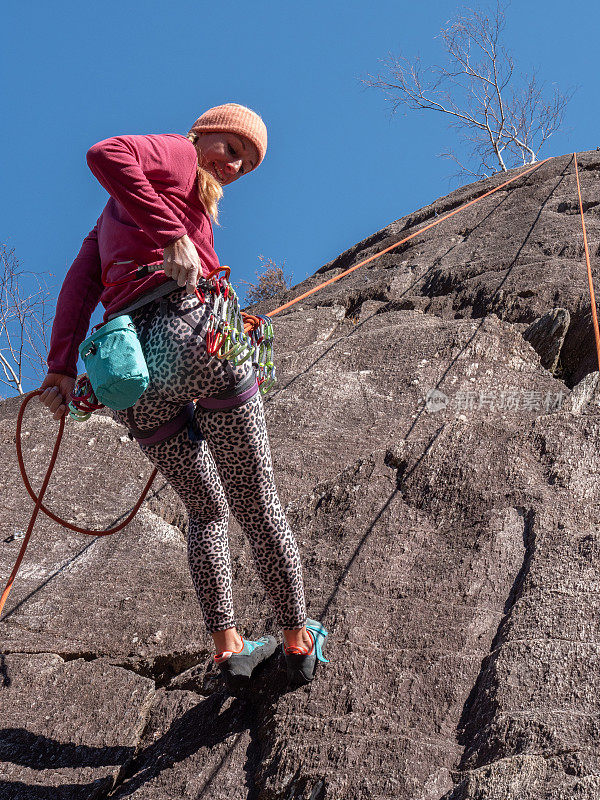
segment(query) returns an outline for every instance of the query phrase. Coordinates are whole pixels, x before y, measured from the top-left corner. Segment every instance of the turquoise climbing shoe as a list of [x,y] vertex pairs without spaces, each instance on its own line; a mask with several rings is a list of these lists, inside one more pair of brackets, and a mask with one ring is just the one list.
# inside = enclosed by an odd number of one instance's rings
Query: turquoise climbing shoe
[[329,663],[329,660],[324,657],[322,650],[328,632],[320,622],[308,618],[306,622],[306,628],[313,641],[312,649],[308,652],[303,648],[292,646],[288,647],[282,646],[286,664],[288,683],[295,688],[309,683],[313,680],[318,662]]
[[246,640],[242,636],[243,646],[240,651],[223,651],[212,658],[221,671],[230,694],[237,696],[248,688],[253,671],[259,664],[272,656],[279,644],[274,636],[263,636],[257,641]]

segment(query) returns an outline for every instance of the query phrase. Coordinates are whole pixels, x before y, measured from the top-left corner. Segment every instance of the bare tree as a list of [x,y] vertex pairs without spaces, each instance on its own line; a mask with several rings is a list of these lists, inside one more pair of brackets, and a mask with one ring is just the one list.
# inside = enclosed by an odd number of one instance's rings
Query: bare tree
[[[47,371],[46,359],[48,351],[48,308],[47,303],[50,293],[37,275],[23,270],[13,250],[0,243],[0,383],[11,388],[21,395],[25,393],[23,388],[24,372],[31,370],[36,376],[43,377]],[[31,293],[25,287],[26,283],[32,283],[35,287]]]
[[446,54],[445,64],[423,68],[419,58],[411,60],[403,56],[390,56],[382,61],[387,68],[384,75],[370,76],[362,81],[367,85],[381,89],[392,103],[394,112],[403,106],[411,110],[433,110],[451,117],[450,126],[457,129],[469,149],[467,166],[450,150],[440,155],[451,158],[459,164],[461,172],[481,177],[516,166],[535,163],[541,148],[563,123],[565,107],[573,95],[573,89],[564,94],[555,86],[548,91],[535,72],[528,76],[517,74],[513,57],[502,41],[505,24],[505,6],[498,0],[494,10],[489,14],[478,9],[465,8],[439,32]]
[[262,262],[260,267],[261,273],[257,270],[255,273],[258,279],[258,284],[253,284],[246,281],[240,281],[241,284],[245,284],[249,287],[246,291],[246,302],[252,303],[271,298],[283,293],[291,288],[293,276],[284,274],[285,260],[280,267],[273,259],[269,258],[265,259],[261,254],[258,259]]

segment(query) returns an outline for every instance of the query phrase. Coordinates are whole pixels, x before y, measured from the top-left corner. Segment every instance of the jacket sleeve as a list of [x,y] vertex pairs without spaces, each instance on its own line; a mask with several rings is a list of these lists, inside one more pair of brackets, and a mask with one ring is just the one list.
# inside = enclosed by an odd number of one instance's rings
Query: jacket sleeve
[[92,313],[98,304],[104,288],[101,278],[101,265],[96,226],[85,239],[75,260],[66,275],[58,298],[47,362],[49,371],[77,378],[78,347],[86,337]]
[[130,136],[119,136],[104,140],[91,147],[87,154],[87,162],[94,175],[111,196],[121,204],[139,227],[161,248],[187,233],[185,227],[161,196],[161,190],[183,184],[190,185],[196,176],[197,157],[191,143],[181,137],[170,135],[134,135]]

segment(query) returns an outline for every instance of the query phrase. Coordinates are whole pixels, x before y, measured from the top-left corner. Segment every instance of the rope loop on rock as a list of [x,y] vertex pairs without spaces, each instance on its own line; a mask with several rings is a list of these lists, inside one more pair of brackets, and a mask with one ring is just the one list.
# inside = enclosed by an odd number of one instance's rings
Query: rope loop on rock
[[0,599],[0,616],[21,563],[31,535],[39,511],[43,511],[46,515],[66,528],[84,534],[98,536],[107,536],[122,530],[134,517],[146,497],[157,474],[158,470],[154,469],[139,499],[133,509],[124,521],[118,525],[105,531],[89,530],[72,524],[50,511],[42,502],[57,458],[65,426],[65,416],[61,417],[59,421],[60,426],[48,468],[38,496],[36,495],[29,481],[23,459],[21,441],[22,421],[28,403],[36,396],[42,394],[42,390],[35,390],[24,398],[19,411],[16,430],[16,449],[19,466],[22,478],[27,491],[35,503],[35,507],[19,552],[15,565]]

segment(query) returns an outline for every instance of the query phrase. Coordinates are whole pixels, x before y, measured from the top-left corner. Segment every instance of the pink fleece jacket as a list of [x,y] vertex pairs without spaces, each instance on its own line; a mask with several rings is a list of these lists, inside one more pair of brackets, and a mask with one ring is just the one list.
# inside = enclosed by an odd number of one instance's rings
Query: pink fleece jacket
[[86,337],[92,313],[100,301],[105,308],[104,321],[116,311],[171,279],[161,272],[114,287],[104,287],[103,282],[115,282],[134,269],[135,265],[114,266],[113,261],[132,260],[141,265],[162,260],[164,246],[187,233],[197,249],[205,275],[218,266],[211,221],[197,195],[196,180],[197,155],[193,144],[181,134],[119,136],[101,141],[87,152],[89,168],[111,196],[95,226],[85,239],[75,260],[66,275],[58,299],[48,358],[48,371],[77,377],[78,346]]

